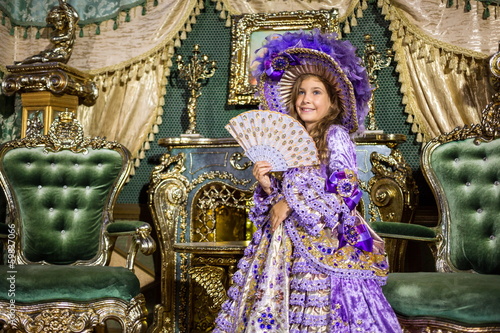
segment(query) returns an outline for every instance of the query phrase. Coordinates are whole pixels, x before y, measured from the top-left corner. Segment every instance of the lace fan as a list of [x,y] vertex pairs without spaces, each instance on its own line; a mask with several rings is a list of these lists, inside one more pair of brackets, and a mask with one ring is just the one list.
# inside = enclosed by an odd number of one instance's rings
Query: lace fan
[[303,126],[296,120],[290,116],[282,113],[273,111],[255,110],[245,112],[231,119],[225,127],[245,151],[246,156],[253,162],[262,161],[266,161],[272,164],[274,171],[285,171],[289,168],[319,164],[319,160],[317,150],[314,141]]

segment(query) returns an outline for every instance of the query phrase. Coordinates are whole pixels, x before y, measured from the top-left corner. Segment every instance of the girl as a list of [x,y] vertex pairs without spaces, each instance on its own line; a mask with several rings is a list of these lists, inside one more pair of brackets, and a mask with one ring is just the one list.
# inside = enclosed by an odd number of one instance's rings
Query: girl
[[395,315],[381,291],[388,270],[382,240],[371,230],[355,208],[362,194],[358,187],[355,148],[349,133],[356,133],[366,114],[370,90],[366,73],[359,63],[351,43],[336,40],[334,35],[322,35],[316,30],[310,33],[299,32],[272,36],[268,41],[266,54],[259,60],[263,63],[259,86],[264,108],[287,113],[301,122],[315,141],[322,165],[289,169],[279,179],[270,174],[271,166],[268,162],[256,162],[253,173],[258,182],[250,217],[258,228],[238,267],[233,284],[228,293],[229,297],[217,319],[215,332],[375,332],[384,333],[401,331]]

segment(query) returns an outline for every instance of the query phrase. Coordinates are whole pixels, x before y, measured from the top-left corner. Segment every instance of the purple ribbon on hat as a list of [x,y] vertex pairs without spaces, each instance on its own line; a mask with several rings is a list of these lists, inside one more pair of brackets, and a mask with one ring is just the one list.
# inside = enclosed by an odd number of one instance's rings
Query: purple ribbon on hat
[[338,194],[343,197],[345,204],[350,208],[348,209],[353,210],[359,202],[362,196],[362,191],[358,187],[357,177],[353,171],[348,169],[344,169],[344,171],[339,171],[332,173],[325,183],[325,191]]
[[264,61],[265,72],[270,79],[274,81],[279,81],[283,75],[285,71],[290,65],[294,66],[300,64],[300,62],[295,56],[288,54],[284,52],[281,55],[270,58],[272,59]]
[[354,219],[354,216],[349,216],[339,229],[338,240],[339,238],[339,248],[340,248],[348,244],[359,249],[369,252],[373,252],[373,240],[368,229],[364,224],[354,225],[346,220],[350,218]]

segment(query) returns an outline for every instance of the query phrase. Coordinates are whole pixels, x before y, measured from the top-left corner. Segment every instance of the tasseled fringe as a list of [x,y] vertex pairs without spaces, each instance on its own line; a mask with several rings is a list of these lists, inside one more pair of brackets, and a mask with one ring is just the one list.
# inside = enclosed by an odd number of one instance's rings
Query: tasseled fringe
[[454,54],[450,54],[449,57],[450,58],[448,62],[448,68],[454,70],[458,69],[458,56]]
[[431,47],[431,54],[430,59],[432,62],[439,61],[440,57],[440,48],[435,47]]
[[359,5],[357,8],[356,13],[357,18],[363,18],[363,11],[362,6]]
[[358,25],[357,20],[355,15],[353,14],[351,18],[351,26],[354,27]]
[[348,18],[346,18],[344,22],[344,26],[343,31],[345,34],[349,34],[351,31]]

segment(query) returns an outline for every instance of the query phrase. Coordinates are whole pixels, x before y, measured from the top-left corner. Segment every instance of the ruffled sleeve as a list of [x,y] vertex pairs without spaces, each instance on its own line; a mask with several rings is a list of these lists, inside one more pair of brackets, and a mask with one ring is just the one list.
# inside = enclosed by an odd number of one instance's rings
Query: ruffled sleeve
[[[338,193],[333,193],[326,191],[325,187],[326,181],[325,175],[321,172],[321,168],[317,167],[302,167],[288,170],[284,175],[283,184],[283,194],[289,205],[293,210],[292,214],[298,214],[298,223],[302,227],[311,235],[317,235],[324,227],[333,228],[338,224],[341,219],[349,214],[350,210]],[[330,152],[330,156],[327,169],[327,175],[335,170],[356,169],[356,158],[354,145],[349,136],[348,132],[341,126],[334,125],[330,129],[328,135],[328,145]]]
[[259,228],[266,223],[269,218],[269,213],[272,206],[283,198],[281,191],[281,183],[278,179],[273,176],[270,176],[271,184],[271,193],[268,195],[259,184],[254,191],[254,206],[250,210],[250,218],[257,228]]
[[336,125],[334,125],[329,129],[328,136],[328,146],[330,153],[328,169],[329,173],[330,174],[336,171],[340,171],[346,169],[346,168],[357,172],[355,146],[348,133],[344,127]]

